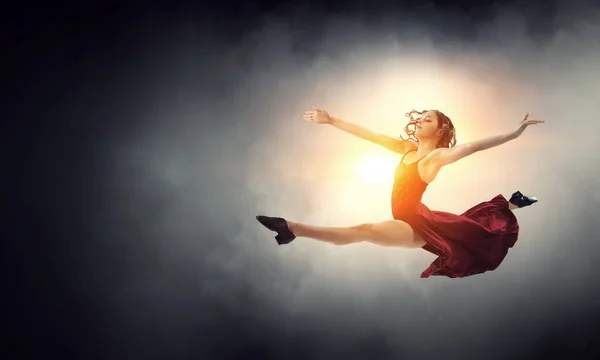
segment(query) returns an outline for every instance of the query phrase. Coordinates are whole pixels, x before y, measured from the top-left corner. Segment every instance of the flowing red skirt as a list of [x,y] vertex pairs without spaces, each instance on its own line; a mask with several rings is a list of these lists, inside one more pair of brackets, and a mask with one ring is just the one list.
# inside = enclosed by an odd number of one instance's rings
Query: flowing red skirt
[[421,203],[416,212],[407,221],[416,233],[422,237],[426,243],[423,249],[439,257],[421,274],[421,278],[427,278],[431,276],[444,276],[452,278],[465,277],[496,269],[504,259],[508,251],[517,241],[519,229],[519,224],[514,214],[508,207],[509,203],[503,195],[498,195],[491,200],[477,204],[460,215],[438,211],[432,211]]

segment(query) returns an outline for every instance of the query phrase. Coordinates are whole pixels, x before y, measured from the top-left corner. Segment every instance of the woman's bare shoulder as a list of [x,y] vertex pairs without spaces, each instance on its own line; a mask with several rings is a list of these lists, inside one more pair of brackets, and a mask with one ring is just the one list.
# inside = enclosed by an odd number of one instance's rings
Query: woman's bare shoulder
[[419,149],[418,148],[418,144],[411,140],[402,140],[402,141],[404,145],[404,153],[405,153]]

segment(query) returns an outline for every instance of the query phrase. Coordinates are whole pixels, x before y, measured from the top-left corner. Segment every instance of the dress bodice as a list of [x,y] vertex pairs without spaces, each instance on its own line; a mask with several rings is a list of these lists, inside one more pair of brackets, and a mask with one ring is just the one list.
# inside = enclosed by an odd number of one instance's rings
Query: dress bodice
[[406,165],[403,160],[408,152],[404,154],[396,168],[394,182],[391,199],[392,212],[394,219],[402,219],[413,214],[418,206],[421,202],[423,194],[427,188],[428,184],[421,179],[418,170],[418,164],[422,159]]

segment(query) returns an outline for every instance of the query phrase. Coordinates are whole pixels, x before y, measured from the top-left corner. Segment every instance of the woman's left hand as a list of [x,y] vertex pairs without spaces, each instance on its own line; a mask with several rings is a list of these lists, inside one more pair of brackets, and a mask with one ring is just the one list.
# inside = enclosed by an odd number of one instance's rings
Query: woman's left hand
[[545,121],[541,120],[530,120],[529,117],[529,112],[521,122],[519,126],[514,132],[515,137],[519,137],[524,131],[528,126],[533,125],[545,123]]

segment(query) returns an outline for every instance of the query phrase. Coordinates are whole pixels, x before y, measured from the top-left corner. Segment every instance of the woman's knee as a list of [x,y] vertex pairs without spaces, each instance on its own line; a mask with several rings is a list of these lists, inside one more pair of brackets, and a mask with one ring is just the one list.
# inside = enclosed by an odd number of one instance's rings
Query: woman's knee
[[370,241],[374,236],[375,224],[371,223],[364,223],[360,224],[349,227],[354,233],[352,237],[354,243],[357,243],[366,241]]
[[351,228],[355,230],[355,231],[366,234],[369,234],[376,230],[375,227],[376,224],[372,223],[364,223],[362,224],[356,225]]

